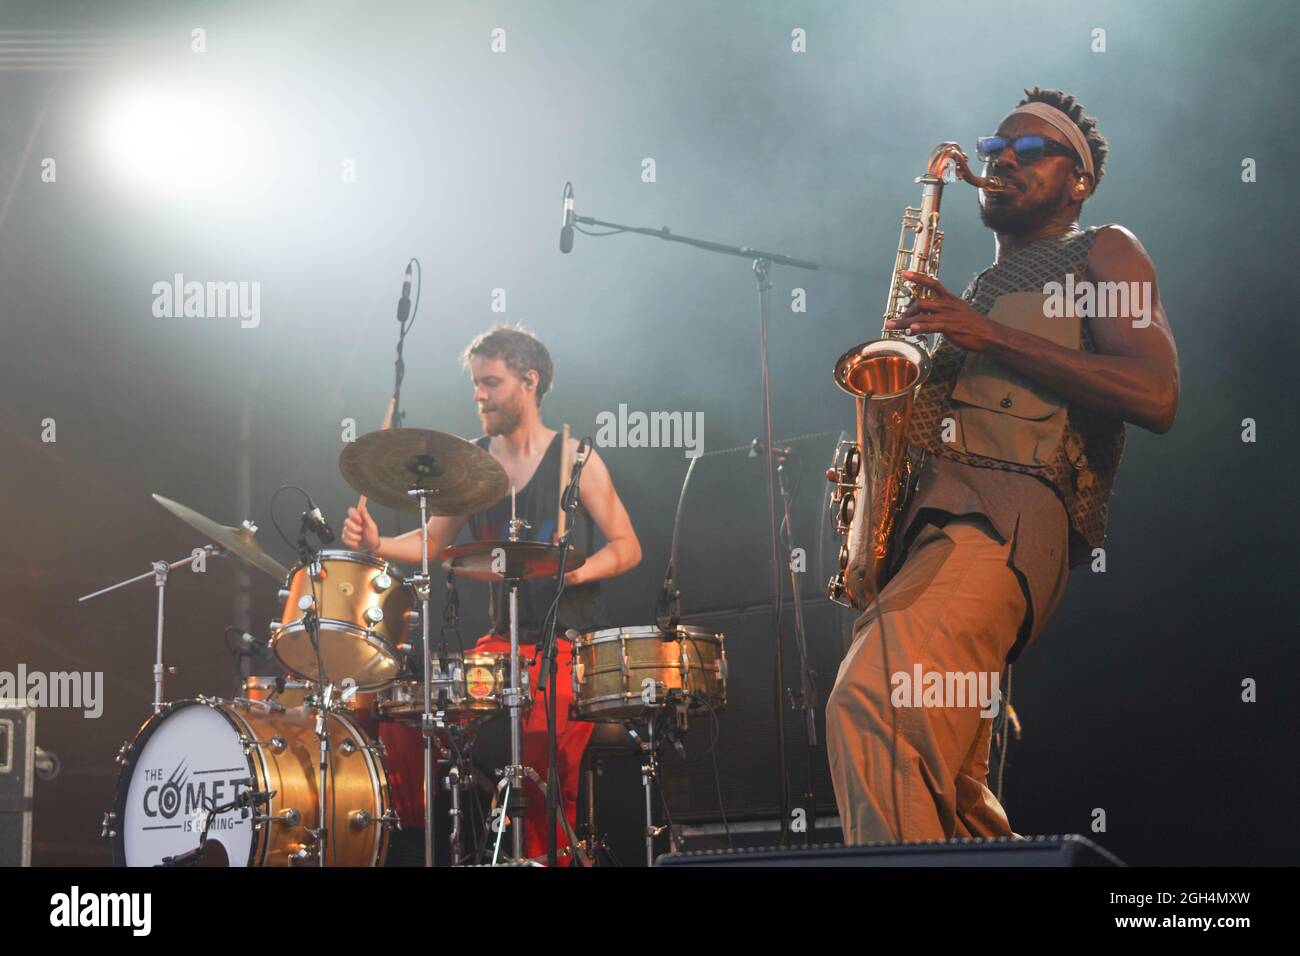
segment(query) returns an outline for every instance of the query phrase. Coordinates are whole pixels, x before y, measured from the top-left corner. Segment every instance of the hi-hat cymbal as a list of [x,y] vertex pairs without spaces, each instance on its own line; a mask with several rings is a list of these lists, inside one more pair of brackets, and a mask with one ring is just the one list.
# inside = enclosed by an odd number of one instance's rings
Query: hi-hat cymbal
[[457,436],[425,429],[397,428],[372,432],[359,437],[344,448],[339,458],[340,471],[347,482],[355,491],[386,507],[408,512],[420,510],[418,499],[407,491],[418,489],[428,489],[428,512],[432,515],[464,515],[483,510],[500,500],[509,492],[509,481],[503,468],[486,450]]
[[[500,541],[484,540],[448,547],[440,553],[443,568],[467,579],[496,582],[508,579],[521,580],[553,576],[558,572],[560,551],[559,546],[540,541]],[[586,559],[574,551],[571,544],[565,570],[571,571],[583,565]]]
[[175,516],[197,531],[210,541],[234,554],[282,583],[287,576],[288,570],[268,555],[254,539],[255,528],[224,526],[185,506],[154,493],[153,499]]

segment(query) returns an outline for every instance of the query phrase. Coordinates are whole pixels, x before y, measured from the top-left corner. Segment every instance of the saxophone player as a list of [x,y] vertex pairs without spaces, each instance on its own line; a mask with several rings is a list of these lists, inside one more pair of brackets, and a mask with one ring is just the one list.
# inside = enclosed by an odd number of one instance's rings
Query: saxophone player
[[[1079,227],[1080,212],[1102,177],[1109,144],[1071,94],[1033,87],[976,151],[1002,188],[981,193],[981,220],[994,234],[996,259],[957,297],[930,275],[905,271],[904,278],[927,291],[886,328],[916,335],[939,334],[928,375],[916,395],[905,437],[926,455],[916,491],[900,517],[892,576],[855,624],[854,637],[827,703],[827,739],[831,774],[846,843],[1016,836],[1002,806],[987,785],[991,732],[999,701],[957,700],[952,688],[987,686],[1034,640],[1063,597],[1070,569],[1091,560],[1103,544],[1109,498],[1121,456],[1126,422],[1161,435],[1172,427],[1180,398],[1177,354],[1149,255],[1130,231],[1118,225]],[[940,690],[932,697],[909,685],[919,678]]]

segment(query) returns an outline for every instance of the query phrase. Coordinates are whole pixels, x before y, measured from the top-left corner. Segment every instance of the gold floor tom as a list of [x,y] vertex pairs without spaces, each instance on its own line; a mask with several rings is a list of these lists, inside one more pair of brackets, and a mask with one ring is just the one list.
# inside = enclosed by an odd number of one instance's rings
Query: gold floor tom
[[668,639],[656,625],[596,630],[580,635],[573,645],[572,683],[574,692],[573,715],[580,720],[635,720],[678,696],[684,697],[692,714],[725,708],[727,667],[723,634],[695,627],[678,626]]

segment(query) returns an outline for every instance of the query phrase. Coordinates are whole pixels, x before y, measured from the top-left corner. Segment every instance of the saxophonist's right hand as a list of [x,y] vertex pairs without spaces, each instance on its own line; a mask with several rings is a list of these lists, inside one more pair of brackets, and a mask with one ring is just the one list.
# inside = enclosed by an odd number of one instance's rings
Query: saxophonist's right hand
[[380,543],[380,534],[377,526],[363,503],[360,508],[350,507],[342,531],[342,543],[350,550],[376,551]]

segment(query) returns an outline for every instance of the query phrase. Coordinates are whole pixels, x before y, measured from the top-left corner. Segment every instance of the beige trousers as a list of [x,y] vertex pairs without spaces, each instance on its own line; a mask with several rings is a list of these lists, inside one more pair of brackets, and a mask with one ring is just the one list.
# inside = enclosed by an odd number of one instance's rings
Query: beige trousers
[[910,842],[968,837],[1015,836],[1003,808],[986,785],[993,716],[981,716],[981,706],[947,706],[959,698],[953,693],[918,707],[906,692],[918,672],[945,675],[983,673],[992,689],[992,675],[1000,675],[1026,613],[1026,596],[1009,562],[1011,542],[1003,543],[983,515],[967,515],[950,519],[943,528],[929,523],[917,534],[897,575],[885,586],[879,599],[855,623],[854,638],[828,700],[826,723],[830,771],[846,843]]

